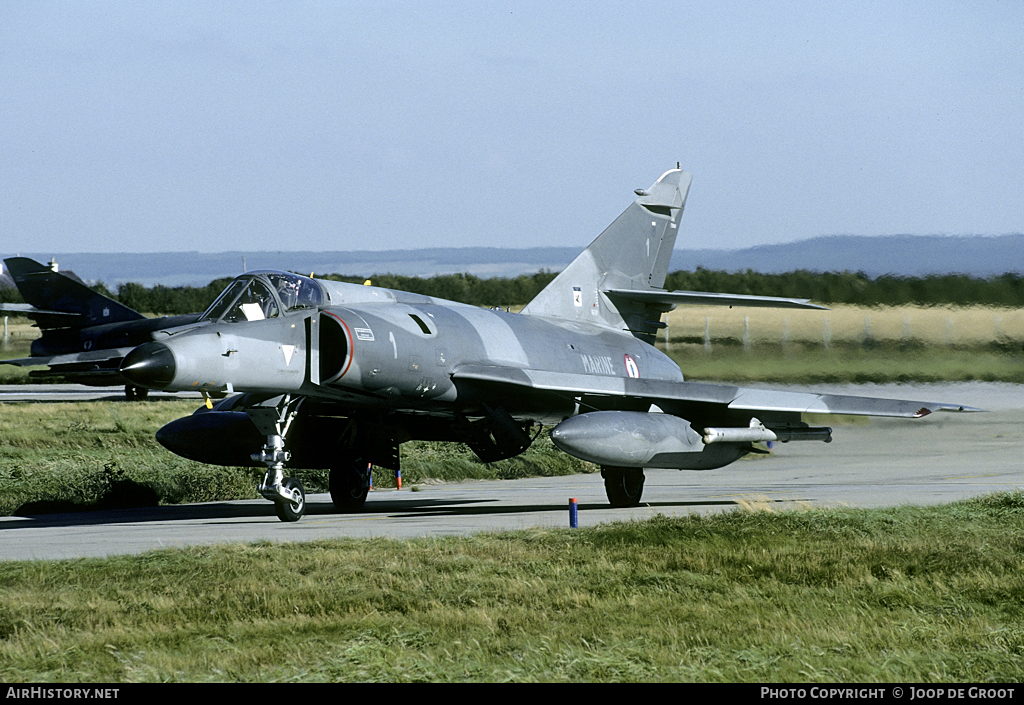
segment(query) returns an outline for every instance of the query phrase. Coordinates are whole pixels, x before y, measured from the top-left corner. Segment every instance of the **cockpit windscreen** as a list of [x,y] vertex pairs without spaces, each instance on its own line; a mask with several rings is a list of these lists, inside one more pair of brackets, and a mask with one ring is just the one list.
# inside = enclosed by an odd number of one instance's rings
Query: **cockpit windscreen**
[[257,272],[239,277],[232,282],[202,316],[200,320],[221,320],[225,322],[242,322],[269,319],[298,310],[318,307],[322,302],[323,296],[318,284],[312,279],[289,273],[287,272]]

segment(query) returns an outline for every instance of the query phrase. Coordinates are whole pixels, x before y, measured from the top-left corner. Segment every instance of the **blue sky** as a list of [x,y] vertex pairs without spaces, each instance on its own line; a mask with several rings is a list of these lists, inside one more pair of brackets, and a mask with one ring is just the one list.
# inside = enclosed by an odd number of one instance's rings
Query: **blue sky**
[[664,171],[679,162],[695,176],[677,246],[737,248],[832,234],[1001,234],[1024,231],[1024,2],[973,2],[463,2],[97,2],[6,0],[0,6],[0,222],[1,252],[90,252],[340,250],[465,246],[584,246]]

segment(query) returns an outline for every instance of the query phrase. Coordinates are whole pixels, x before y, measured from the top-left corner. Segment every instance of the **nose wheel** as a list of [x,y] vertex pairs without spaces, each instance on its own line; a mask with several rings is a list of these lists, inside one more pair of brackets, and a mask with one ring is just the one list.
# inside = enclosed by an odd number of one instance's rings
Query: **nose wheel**
[[278,517],[281,521],[288,522],[298,521],[303,516],[305,509],[305,497],[304,488],[299,480],[289,477],[282,482],[278,495],[274,499],[275,510]]

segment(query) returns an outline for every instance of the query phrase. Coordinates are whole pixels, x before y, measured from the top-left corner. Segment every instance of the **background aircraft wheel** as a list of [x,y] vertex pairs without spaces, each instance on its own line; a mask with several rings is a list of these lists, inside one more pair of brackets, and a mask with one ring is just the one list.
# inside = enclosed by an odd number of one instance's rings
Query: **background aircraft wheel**
[[330,469],[329,478],[329,489],[333,503],[338,510],[348,512],[357,511],[363,507],[369,490],[369,477],[370,469],[369,464],[364,461],[354,461]]
[[148,388],[136,386],[136,385],[129,384],[125,386],[125,396],[128,401],[144,401],[148,396]]
[[278,499],[274,502],[277,515],[282,521],[289,522],[295,522],[303,516],[305,508],[305,504],[304,489],[300,481],[294,478],[286,478],[281,485],[290,490],[297,490],[299,498],[297,502],[293,502],[282,499]]
[[643,469],[612,467],[604,466],[601,471],[605,481],[606,494],[612,507],[630,507],[639,505],[645,479]]

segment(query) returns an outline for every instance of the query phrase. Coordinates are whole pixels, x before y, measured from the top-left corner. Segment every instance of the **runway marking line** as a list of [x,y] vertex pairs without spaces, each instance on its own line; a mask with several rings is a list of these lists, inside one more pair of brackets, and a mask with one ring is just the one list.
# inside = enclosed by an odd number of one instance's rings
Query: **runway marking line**
[[1006,473],[990,473],[988,474],[971,475],[953,476],[942,478],[945,480],[972,479],[974,478],[991,477],[998,477],[1003,475]]

